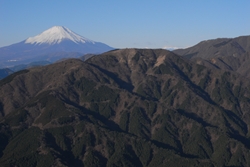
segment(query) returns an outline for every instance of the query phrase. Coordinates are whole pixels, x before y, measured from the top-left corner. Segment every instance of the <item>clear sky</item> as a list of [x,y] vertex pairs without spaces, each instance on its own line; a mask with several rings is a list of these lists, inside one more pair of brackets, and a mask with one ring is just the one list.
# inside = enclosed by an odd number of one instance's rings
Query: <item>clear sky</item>
[[194,45],[203,40],[225,37],[235,37],[245,35],[250,35],[250,0],[154,0],[70,0],[0,0],[0,47],[5,46],[25,40],[29,37],[37,35],[53,26],[58,25],[64,26],[81,35],[92,40],[102,42],[116,48],[134,48],[132,47],[143,48],[186,47]]

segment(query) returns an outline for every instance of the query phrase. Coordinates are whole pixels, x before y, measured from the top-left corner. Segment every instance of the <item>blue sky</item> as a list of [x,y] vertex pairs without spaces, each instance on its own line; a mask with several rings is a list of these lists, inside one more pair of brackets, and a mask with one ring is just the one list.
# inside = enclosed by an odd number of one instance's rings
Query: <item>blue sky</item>
[[22,41],[29,37],[34,36],[55,25],[62,25],[87,38],[105,43],[113,47],[120,48],[133,48],[131,47],[143,48],[186,47],[194,45],[203,40],[225,37],[235,37],[245,35],[250,35],[250,0],[149,0],[139,0],[135,1],[129,0],[107,0],[103,1],[99,0],[72,0],[74,1],[65,0],[0,0],[0,47],[5,46]]

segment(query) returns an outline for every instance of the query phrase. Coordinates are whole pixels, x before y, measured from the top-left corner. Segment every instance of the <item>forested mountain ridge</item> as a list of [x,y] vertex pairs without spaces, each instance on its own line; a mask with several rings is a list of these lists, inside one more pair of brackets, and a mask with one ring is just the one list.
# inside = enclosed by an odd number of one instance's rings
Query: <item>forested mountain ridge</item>
[[245,53],[250,51],[250,36],[239,36],[241,37],[231,38],[220,38],[202,41],[195,45],[191,47],[184,49],[180,49],[174,50],[175,53],[182,56],[190,58],[195,58],[199,57],[200,58],[207,59],[219,57],[223,57],[232,56],[237,57]]
[[90,58],[85,62],[76,59],[72,59],[46,66],[25,70],[15,73],[0,81],[1,144],[0,149],[0,166],[152,166],[212,166],[249,166],[250,133],[249,129],[250,115],[249,111],[250,99],[250,92],[249,81],[236,72],[202,65],[165,50],[139,49],[124,49],[107,52]]
[[193,61],[199,64],[219,69],[226,70],[234,71],[245,77],[249,77],[249,72],[248,74],[249,69],[250,57],[250,36],[239,36],[241,37],[231,38],[221,38],[203,41],[191,47],[183,49],[179,49],[172,51],[175,53]]

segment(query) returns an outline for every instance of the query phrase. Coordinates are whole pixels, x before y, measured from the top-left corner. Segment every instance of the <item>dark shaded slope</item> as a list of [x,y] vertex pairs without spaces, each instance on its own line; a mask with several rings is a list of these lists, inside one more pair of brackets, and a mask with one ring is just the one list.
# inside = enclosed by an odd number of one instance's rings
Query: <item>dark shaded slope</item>
[[249,71],[249,65],[248,67],[249,62],[250,42],[250,37],[248,36],[240,36],[242,37],[232,38],[222,38],[211,40],[203,41],[192,47],[184,49],[179,49],[174,51],[175,53],[191,60],[199,64],[204,65],[211,68],[215,68],[225,70],[236,71],[240,74],[245,77],[249,77],[246,71]]
[[250,36],[240,36],[242,37],[232,38],[220,38],[211,40],[203,41],[192,47],[185,49],[180,49],[174,50],[174,53],[189,58],[195,58],[199,57],[204,59],[208,59],[212,58],[229,56],[238,57],[245,53],[250,51]]
[[226,72],[210,68],[190,62],[170,52],[163,50],[135,49],[123,49],[109,52],[89,59],[85,62],[73,59],[15,74],[11,78],[7,77],[5,81],[0,83],[1,138],[0,153],[0,166],[121,166],[249,166],[249,121],[250,117],[249,108],[250,97],[249,82],[232,72]]

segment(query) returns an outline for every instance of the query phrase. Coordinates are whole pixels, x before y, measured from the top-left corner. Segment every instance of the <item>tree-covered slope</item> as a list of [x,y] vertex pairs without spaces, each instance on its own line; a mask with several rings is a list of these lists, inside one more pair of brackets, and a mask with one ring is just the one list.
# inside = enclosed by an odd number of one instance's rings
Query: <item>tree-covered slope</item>
[[108,52],[91,58],[84,62],[72,59],[46,66],[18,72],[0,81],[0,98],[1,128],[0,162],[1,166],[123,166],[249,166],[250,148],[250,134],[249,129],[250,115],[249,111],[250,99],[250,91],[249,82],[236,73],[207,67],[191,62],[165,50],[135,49],[122,49]]
[[203,41],[191,47],[183,49],[179,49],[172,51],[175,53],[184,57],[185,58],[189,59],[192,61],[202,65],[218,69],[234,71],[245,77],[249,77],[248,71],[250,70],[249,68],[249,64],[250,42],[250,36],[239,36],[241,37],[233,38],[221,38]]

